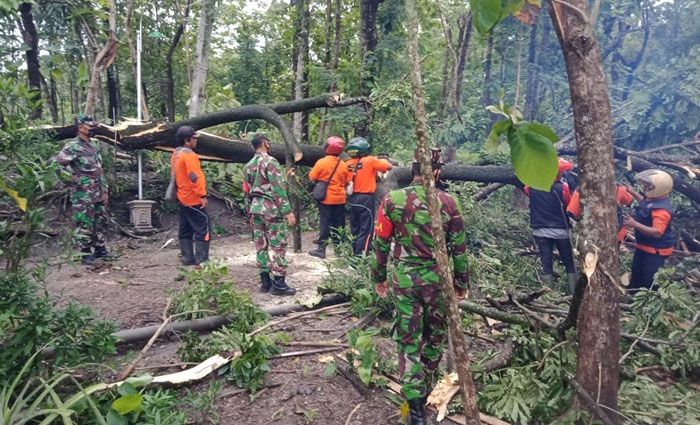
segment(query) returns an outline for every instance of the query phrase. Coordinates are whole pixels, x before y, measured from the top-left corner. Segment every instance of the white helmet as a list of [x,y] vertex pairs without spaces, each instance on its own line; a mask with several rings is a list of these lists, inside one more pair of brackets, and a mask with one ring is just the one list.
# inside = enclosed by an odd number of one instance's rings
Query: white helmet
[[637,173],[635,176],[635,180],[639,182],[643,187],[645,196],[649,198],[659,198],[664,197],[670,194],[673,188],[673,178],[667,173],[658,169],[650,169]]

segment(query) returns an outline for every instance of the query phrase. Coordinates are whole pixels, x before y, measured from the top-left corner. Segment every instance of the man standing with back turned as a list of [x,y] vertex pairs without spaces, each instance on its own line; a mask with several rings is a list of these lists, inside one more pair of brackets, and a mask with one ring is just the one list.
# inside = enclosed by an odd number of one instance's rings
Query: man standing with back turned
[[183,265],[201,265],[209,260],[210,228],[210,222],[206,209],[208,203],[205,177],[201,169],[199,157],[194,151],[196,149],[199,137],[191,126],[182,126],[177,129],[175,138],[178,145],[171,158],[171,167],[174,171],[180,215],[180,223],[178,235]]
[[[402,392],[410,407],[409,425],[426,425],[425,406],[427,395],[436,382],[436,372],[446,345],[447,325],[445,298],[440,285],[435,254],[435,245],[426,195],[424,190],[418,162],[415,158],[412,166],[413,180],[410,186],[390,192],[383,200],[377,215],[374,246],[376,256],[372,266],[372,280],[376,285],[375,290],[380,297],[388,296],[389,288],[387,282],[387,267],[393,238],[394,243],[393,260],[395,268],[392,278],[392,297],[396,307],[394,334],[399,354],[399,372],[401,376]],[[442,222],[446,234],[448,254],[452,258],[455,292],[460,299],[465,296],[469,280],[464,223],[456,201],[446,192],[438,190]],[[442,164],[439,149],[432,149],[433,179],[438,179]]]
[[[286,183],[278,161],[273,157],[269,155],[270,147],[270,142],[265,134],[256,133],[251,142],[256,154],[244,167],[245,173],[243,188],[246,195],[247,210],[253,230],[253,237],[257,254],[257,264],[260,272],[261,284],[261,292],[269,292],[274,295],[294,295],[296,290],[288,286],[285,281],[286,277],[287,262],[285,257],[287,244],[286,224],[294,225],[296,221],[287,196]],[[272,250],[272,259],[268,252]]]
[[108,201],[108,188],[106,179],[103,172],[102,161],[98,146],[91,139],[96,133],[98,123],[92,115],[80,115],[74,120],[77,128],[77,137],[66,144],[55,158],[62,170],[61,179],[66,182],[70,189],[70,199],[74,212],[73,217],[76,227],[83,265],[92,265],[97,259],[108,258],[109,254],[106,248],[103,233],[107,225],[107,218],[106,209]]

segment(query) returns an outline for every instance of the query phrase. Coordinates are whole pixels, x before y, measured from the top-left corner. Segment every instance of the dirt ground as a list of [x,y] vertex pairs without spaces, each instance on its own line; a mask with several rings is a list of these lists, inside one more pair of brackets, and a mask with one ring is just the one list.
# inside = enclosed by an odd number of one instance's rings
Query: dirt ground
[[[70,300],[90,306],[102,317],[113,320],[123,329],[159,324],[169,293],[179,287],[176,216],[163,214],[159,218],[160,231],[144,240],[110,234],[109,249],[119,255],[113,262],[93,268],[77,265],[59,256],[57,238],[39,247],[35,261],[47,260],[47,289],[64,303]],[[224,382],[216,401],[218,424],[399,424],[398,411],[378,389],[369,397],[363,397],[342,375],[324,376],[325,364],[319,362],[320,354],[271,360],[271,371],[265,380],[268,387],[253,398],[248,393],[235,393],[235,384]],[[316,295],[316,288],[327,270],[324,262],[305,253],[287,253],[290,264],[288,282],[299,291],[292,297],[276,297],[258,292],[259,279],[248,228],[242,217],[225,211],[215,205],[211,214],[214,222],[228,233],[212,238],[210,257],[225,262],[238,289],[249,292],[256,303],[263,307],[304,301]],[[280,329],[292,336],[292,342],[329,340],[358,320],[347,313],[314,316],[292,321]],[[181,363],[176,353],[180,341],[176,335],[157,342],[138,365],[140,370],[159,374],[179,371],[174,368],[148,369],[154,366]],[[118,371],[142,346],[120,347],[120,356],[113,365]],[[303,235],[304,251],[309,251],[317,234],[309,231]],[[63,217],[57,217],[51,225],[55,228],[69,229],[71,224]],[[191,388],[195,391],[204,391],[214,377]],[[285,352],[311,349],[291,345],[283,347]],[[212,423],[208,420],[198,419],[194,411],[192,423]],[[393,352],[393,344],[383,340],[384,349]],[[119,221],[125,223],[121,214]]]

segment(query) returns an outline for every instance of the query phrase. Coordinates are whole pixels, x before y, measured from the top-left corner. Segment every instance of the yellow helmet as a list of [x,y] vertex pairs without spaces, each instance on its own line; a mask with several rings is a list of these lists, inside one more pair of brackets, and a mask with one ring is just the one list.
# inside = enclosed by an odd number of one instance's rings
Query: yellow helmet
[[664,197],[670,194],[673,188],[673,178],[667,173],[658,169],[649,169],[638,173],[635,175],[635,179],[643,188],[645,196],[649,198],[659,198]]

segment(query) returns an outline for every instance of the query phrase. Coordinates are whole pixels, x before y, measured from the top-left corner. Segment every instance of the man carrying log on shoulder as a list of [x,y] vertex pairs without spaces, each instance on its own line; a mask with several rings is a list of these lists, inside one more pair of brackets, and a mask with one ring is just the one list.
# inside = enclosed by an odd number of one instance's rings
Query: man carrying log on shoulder
[[293,226],[296,222],[296,218],[292,211],[285,187],[286,183],[279,162],[273,157],[269,155],[270,147],[270,142],[265,134],[256,133],[251,142],[256,154],[244,167],[245,177],[243,184],[243,188],[246,195],[246,208],[253,231],[253,239],[255,244],[257,264],[260,272],[261,286],[261,292],[269,292],[274,295],[294,295],[297,291],[285,283],[287,266],[286,255],[287,240],[286,225]]
[[[391,280],[391,295],[396,308],[394,334],[399,354],[399,372],[401,376],[402,392],[410,407],[409,425],[426,425],[425,407],[426,399],[437,378],[436,374],[447,340],[447,324],[445,298],[440,285],[435,254],[435,244],[431,227],[431,220],[416,153],[412,166],[413,182],[406,188],[392,191],[382,201],[377,216],[374,245],[375,255],[372,266],[372,277],[377,294],[384,299],[388,294],[387,269],[392,239],[394,243],[393,260],[395,267]],[[466,236],[462,214],[455,199],[445,192],[438,190],[443,226],[446,234],[448,254],[452,258],[455,290],[458,298],[464,298],[469,281],[466,246]],[[432,149],[432,162],[434,180],[438,179],[442,164],[439,149]]]

